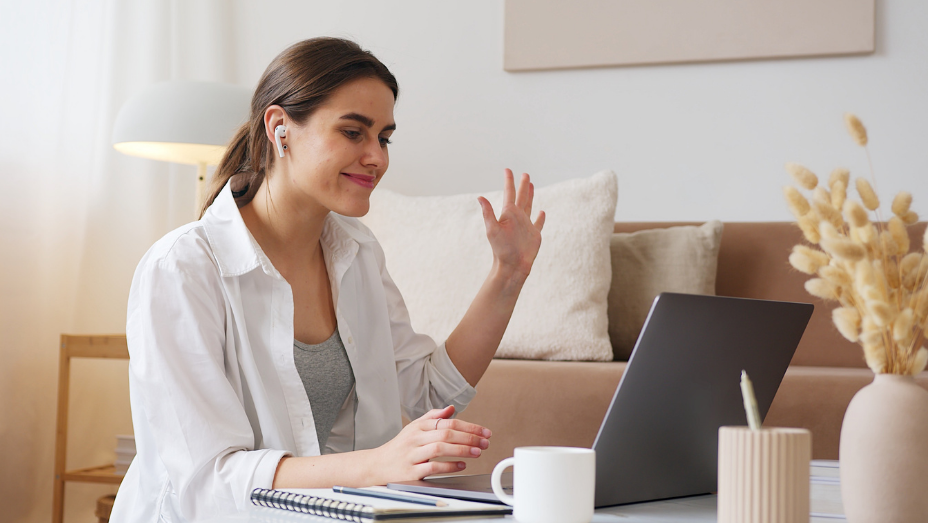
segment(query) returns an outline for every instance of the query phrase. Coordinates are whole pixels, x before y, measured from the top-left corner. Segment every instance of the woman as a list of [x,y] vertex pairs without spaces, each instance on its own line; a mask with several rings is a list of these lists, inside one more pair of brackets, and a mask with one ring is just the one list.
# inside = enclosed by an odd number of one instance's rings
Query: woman
[[[539,247],[544,214],[530,221],[533,187],[525,174],[516,192],[511,171],[506,171],[504,204],[498,220],[486,199],[479,199],[494,257],[493,269],[462,320],[443,345],[413,332],[400,294],[387,273],[382,250],[367,228],[354,219],[368,212],[370,194],[387,170],[390,138],[395,128],[393,109],[398,90],[394,76],[377,59],[350,41],[322,38],[303,41],[282,52],[268,67],[254,92],[250,121],[240,129],[216,172],[214,187],[200,220],[177,229],[157,242],[139,263],[130,292],[127,327],[130,356],[130,393],[138,453],[119,490],[113,521],[187,521],[243,509],[253,488],[363,486],[464,470],[462,458],[476,457],[489,445],[490,430],[452,417],[467,405],[498,346]],[[415,420],[402,428],[401,414]]]

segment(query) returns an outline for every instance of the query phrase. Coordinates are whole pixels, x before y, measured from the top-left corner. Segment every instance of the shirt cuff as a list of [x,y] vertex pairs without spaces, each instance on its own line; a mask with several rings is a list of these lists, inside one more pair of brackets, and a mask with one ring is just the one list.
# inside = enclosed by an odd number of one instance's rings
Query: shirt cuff
[[[279,462],[284,457],[292,456],[292,453],[282,450],[266,449],[265,454],[260,460],[253,476],[252,489],[258,488],[271,489]],[[252,493],[248,492],[249,498]]]
[[445,398],[446,402],[455,406],[455,415],[463,411],[476,394],[476,389],[469,384],[456,367],[447,353],[445,343],[441,343],[432,354],[431,363],[436,375],[430,379],[431,384],[435,391],[440,397]]

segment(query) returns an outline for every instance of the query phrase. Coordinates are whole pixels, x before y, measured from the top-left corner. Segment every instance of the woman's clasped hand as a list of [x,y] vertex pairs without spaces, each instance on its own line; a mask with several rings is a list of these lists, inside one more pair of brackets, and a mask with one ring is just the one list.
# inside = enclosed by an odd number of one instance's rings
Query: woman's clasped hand
[[[465,462],[453,458],[477,458],[489,446],[490,430],[475,424],[452,418],[454,407],[450,406],[443,409],[435,409],[406,425],[397,437],[375,450],[375,468],[384,471],[384,480],[376,483],[381,484],[394,481],[416,480],[431,475],[455,473],[467,468]],[[452,458],[452,461],[433,461],[438,458]]]

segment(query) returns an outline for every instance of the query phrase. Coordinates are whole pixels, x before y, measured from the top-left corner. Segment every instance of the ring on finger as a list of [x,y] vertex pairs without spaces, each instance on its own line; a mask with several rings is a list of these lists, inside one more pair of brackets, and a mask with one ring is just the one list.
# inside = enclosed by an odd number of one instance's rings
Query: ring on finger
[[436,420],[435,430],[437,431],[439,428],[439,423],[443,420],[440,418]]

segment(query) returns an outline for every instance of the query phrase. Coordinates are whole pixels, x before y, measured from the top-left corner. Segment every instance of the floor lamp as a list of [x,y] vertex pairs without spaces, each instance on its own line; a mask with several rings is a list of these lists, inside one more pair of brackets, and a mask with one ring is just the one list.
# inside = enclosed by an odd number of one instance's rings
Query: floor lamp
[[124,103],[116,117],[112,138],[114,148],[127,155],[197,166],[195,215],[198,219],[205,192],[207,166],[218,164],[235,132],[248,119],[251,93],[250,89],[225,83],[171,81],[153,85],[133,96]]

